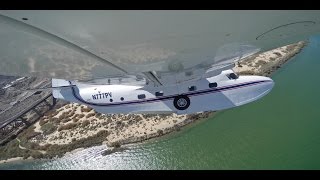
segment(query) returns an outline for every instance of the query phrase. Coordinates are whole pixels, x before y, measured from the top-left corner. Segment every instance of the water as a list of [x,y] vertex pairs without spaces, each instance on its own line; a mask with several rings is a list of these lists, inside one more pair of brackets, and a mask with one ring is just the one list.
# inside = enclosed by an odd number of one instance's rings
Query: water
[[178,133],[141,144],[130,145],[128,150],[105,156],[100,155],[105,146],[92,147],[57,160],[31,161],[10,163],[0,165],[0,169],[320,169],[320,133],[320,117],[319,113],[320,91],[319,77],[320,63],[320,53],[319,48],[320,36],[310,38],[310,44],[298,55],[273,75],[275,86],[272,92],[260,100],[241,107],[220,112],[214,117],[185,129]]

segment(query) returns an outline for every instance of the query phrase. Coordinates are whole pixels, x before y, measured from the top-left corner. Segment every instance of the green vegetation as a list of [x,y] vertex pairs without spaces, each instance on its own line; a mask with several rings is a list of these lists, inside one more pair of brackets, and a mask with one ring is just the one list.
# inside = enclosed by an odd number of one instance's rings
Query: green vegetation
[[77,118],[73,118],[72,122],[73,120],[73,122],[77,122],[81,119]]
[[111,145],[109,146],[117,148],[121,147],[121,146],[120,142],[116,141],[109,144]]
[[176,131],[180,131],[181,129],[179,125],[176,124],[173,126]]
[[109,132],[105,130],[102,130],[97,133],[97,134],[84,139],[81,139],[77,140],[73,139],[71,143],[66,145],[52,145],[47,149],[47,153],[44,157],[49,158],[57,156],[61,157],[64,154],[78,148],[83,148],[101,144],[109,134]]
[[89,117],[95,116],[95,113],[90,113],[86,115],[86,118],[91,118]]
[[29,157],[29,153],[31,153],[27,150],[24,150],[19,148],[19,144],[18,141],[14,140],[12,140],[4,146],[0,146],[0,160],[3,160],[15,157],[23,157],[25,158]]
[[[261,60],[259,60],[256,64],[256,65],[261,66],[266,64],[268,62]],[[271,58],[270,57],[270,59],[271,59]]]
[[241,71],[238,73],[236,74],[241,75],[254,75],[255,74],[254,71],[248,70],[246,71]]
[[279,57],[283,56],[280,54],[282,53],[277,52],[272,53],[276,55]]
[[159,129],[158,128],[157,132],[159,135],[163,135],[163,130]]
[[46,125],[41,126],[41,128],[40,128],[43,132],[44,135],[48,135],[56,131],[57,129],[57,128],[53,123],[49,122],[49,123],[44,124]]
[[92,108],[88,107],[81,107],[81,112],[89,112],[93,110]]
[[79,114],[78,117],[79,118],[81,119],[82,118],[86,115],[83,114]]
[[[20,149],[19,144],[17,140],[13,140],[8,143],[4,146],[0,146],[0,160],[3,160],[15,157],[24,157],[25,159],[29,157],[38,158],[52,158],[56,156],[60,157],[64,154],[78,148],[86,147],[90,147],[92,146],[101,144],[109,134],[108,130],[103,130],[99,131],[96,135],[91,136],[87,138],[77,140],[73,138],[71,143],[65,145],[47,144],[43,146],[40,146],[36,143],[30,142],[29,140],[35,133],[27,129],[25,133],[20,135],[19,137],[21,141],[20,145],[28,149]],[[43,154],[37,150],[47,151]]]
[[41,134],[40,132],[33,132],[35,131],[31,128],[29,128],[27,129],[21,133],[18,137],[19,139],[23,140],[25,139],[26,141],[32,139],[32,138],[37,136]]
[[42,126],[49,121],[41,118],[39,122],[39,125]]
[[70,123],[69,123],[65,125],[60,126],[58,129],[58,131],[66,130],[71,129],[77,126],[77,123],[72,123],[74,122]]
[[83,128],[89,125],[90,123],[90,121],[88,120],[84,120],[81,125],[82,129]]
[[95,116],[96,118],[101,119],[102,118],[102,114],[100,113],[96,113]]

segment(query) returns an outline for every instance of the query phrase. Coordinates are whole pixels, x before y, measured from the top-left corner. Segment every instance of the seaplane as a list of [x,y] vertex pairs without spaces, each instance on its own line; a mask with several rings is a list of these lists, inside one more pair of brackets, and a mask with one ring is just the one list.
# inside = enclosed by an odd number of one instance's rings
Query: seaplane
[[236,63],[253,54],[265,51],[302,40],[320,32],[320,11],[279,11],[255,11],[251,10],[239,11],[137,11],[80,11],[0,10],[0,74],[5,75],[50,77],[52,81],[52,93],[55,98],[87,105],[102,113],[111,113],[158,114],[165,113],[188,114],[206,111],[215,111],[237,107],[260,99],[269,93],[274,86],[274,81],[270,77],[237,75],[232,69]]

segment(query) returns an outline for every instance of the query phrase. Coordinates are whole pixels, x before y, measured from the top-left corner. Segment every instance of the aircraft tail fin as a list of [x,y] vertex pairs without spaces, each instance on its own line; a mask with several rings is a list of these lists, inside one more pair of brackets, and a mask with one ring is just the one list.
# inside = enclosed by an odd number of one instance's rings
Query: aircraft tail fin
[[66,80],[62,79],[54,79],[53,77],[52,82],[52,86],[53,88],[57,87],[55,88],[64,87],[69,87],[71,84],[72,86],[71,81]]
[[70,87],[77,86],[71,81],[70,81],[62,79],[54,79],[53,77],[52,82],[52,89],[51,87],[52,91],[53,97],[61,99],[64,99],[64,95],[63,97],[62,94],[61,94],[64,89],[70,89]]

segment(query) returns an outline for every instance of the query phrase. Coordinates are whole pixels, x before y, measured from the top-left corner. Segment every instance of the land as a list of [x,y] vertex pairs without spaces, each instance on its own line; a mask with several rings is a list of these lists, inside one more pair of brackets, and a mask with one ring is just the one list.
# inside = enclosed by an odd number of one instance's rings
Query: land
[[[97,113],[92,109],[84,105],[73,103],[68,103],[59,101],[55,107],[48,112],[32,125],[20,133],[15,139],[0,147],[0,163],[16,160],[32,158],[51,158],[63,156],[66,153],[82,148],[104,144],[109,147],[114,147],[103,153],[106,155],[118,151],[126,150],[121,145],[132,143],[140,142],[174,132],[179,131],[182,127],[203,121],[208,118],[214,116],[215,112],[206,112],[189,115],[178,115],[174,114],[164,115],[153,115],[115,114],[109,115]],[[257,75],[270,76],[285,63],[301,50],[306,44],[306,42],[299,42],[262,53],[253,55],[241,61],[241,63],[237,63],[233,70],[241,75]],[[28,118],[33,117],[30,114]]]
[[308,43],[304,41],[300,41],[300,42],[293,44],[288,45],[278,48],[262,53],[255,54],[246,58],[242,60],[241,59],[241,63],[237,63],[236,65],[233,69],[237,74],[242,75],[250,75],[271,76],[273,72],[274,72],[294,56],[299,53],[302,49],[302,48]]

